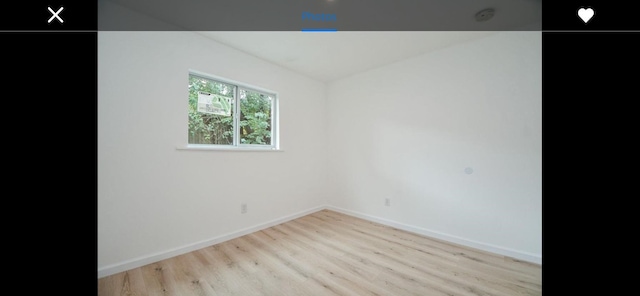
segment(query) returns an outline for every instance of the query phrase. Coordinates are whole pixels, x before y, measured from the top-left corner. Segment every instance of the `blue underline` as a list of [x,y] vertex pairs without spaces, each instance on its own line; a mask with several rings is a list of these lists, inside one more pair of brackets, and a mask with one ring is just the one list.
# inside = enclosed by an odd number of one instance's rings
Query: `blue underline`
[[303,27],[302,32],[337,32],[337,29],[333,28],[304,28]]

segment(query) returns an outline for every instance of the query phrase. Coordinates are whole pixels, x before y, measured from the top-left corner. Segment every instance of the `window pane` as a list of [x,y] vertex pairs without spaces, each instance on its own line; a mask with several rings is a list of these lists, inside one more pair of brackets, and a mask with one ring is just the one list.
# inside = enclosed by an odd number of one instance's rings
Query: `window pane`
[[243,144],[266,145],[271,145],[272,130],[271,121],[272,114],[271,114],[273,98],[272,96],[244,89],[240,89],[240,143]]
[[196,76],[189,74],[189,118],[188,129],[189,137],[188,144],[204,144],[233,145],[233,115],[234,96],[235,86]]

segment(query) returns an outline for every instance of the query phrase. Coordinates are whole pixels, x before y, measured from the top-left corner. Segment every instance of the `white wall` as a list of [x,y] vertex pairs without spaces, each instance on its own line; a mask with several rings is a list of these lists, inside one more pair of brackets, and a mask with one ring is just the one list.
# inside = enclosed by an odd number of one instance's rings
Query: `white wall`
[[[113,272],[178,250],[327,204],[354,214],[366,215],[430,235],[528,260],[540,261],[541,255],[541,39],[540,32],[503,32],[399,62],[325,85],[210,40],[192,32],[101,32],[98,37],[98,270]],[[175,148],[186,143],[187,82],[188,68],[278,91],[280,96],[280,118],[281,152],[183,151]],[[248,203],[249,213],[240,215],[241,202]],[[384,198],[391,198],[391,207],[384,207]],[[473,168],[473,174],[464,174],[467,167]]]
[[[541,261],[541,97],[541,34],[537,32],[500,32],[490,36],[423,55],[337,81],[329,84],[328,98],[329,188],[329,204],[352,212],[389,220],[432,235],[473,246],[535,261]],[[384,198],[391,198],[391,207],[384,206]],[[465,174],[466,167],[474,169],[472,174]]]
[[[324,189],[326,174],[325,85],[222,45],[191,32],[101,32],[98,36],[98,268],[102,270],[173,250],[326,204]],[[279,92],[281,152],[183,151],[175,148],[187,142],[188,69],[193,69]],[[248,203],[248,214],[240,214],[241,202]]]

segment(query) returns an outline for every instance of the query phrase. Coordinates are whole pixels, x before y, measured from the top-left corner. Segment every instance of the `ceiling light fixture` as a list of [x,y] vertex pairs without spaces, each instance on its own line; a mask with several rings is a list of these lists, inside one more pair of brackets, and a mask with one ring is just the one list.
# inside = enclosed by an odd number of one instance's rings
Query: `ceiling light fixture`
[[476,21],[480,22],[489,20],[490,19],[494,16],[495,12],[494,9],[488,8],[489,9],[485,9],[479,12],[475,15]]

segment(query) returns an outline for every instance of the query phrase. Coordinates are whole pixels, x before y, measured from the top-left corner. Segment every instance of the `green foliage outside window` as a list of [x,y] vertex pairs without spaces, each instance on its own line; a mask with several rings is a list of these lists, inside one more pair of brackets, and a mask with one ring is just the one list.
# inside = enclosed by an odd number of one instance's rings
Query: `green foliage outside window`
[[[189,86],[188,131],[190,144],[202,144],[233,145],[234,132],[233,123],[235,115],[234,110],[234,95],[239,87],[191,75],[189,75]],[[240,109],[239,132],[240,144],[271,145],[271,120],[272,112],[271,108],[273,98],[264,94],[239,88]],[[230,98],[231,105],[231,116],[218,115],[198,112],[198,92],[205,92]]]
[[268,145],[270,144],[271,130],[271,99],[267,96],[256,92],[241,90],[241,95],[240,108],[241,112],[240,123],[240,127],[241,131],[240,138],[242,144],[257,144]]

